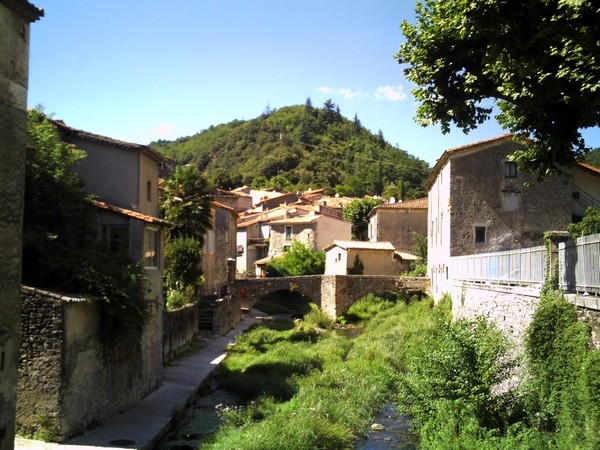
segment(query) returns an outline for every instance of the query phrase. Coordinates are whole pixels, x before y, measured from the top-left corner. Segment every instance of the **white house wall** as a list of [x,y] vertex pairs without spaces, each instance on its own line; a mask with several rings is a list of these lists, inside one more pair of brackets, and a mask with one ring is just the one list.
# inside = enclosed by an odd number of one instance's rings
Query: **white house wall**
[[428,271],[431,281],[432,292],[436,300],[440,298],[446,290],[444,283],[447,282],[446,275],[446,265],[449,260],[450,254],[450,241],[451,237],[450,216],[451,209],[450,200],[450,184],[451,168],[449,164],[440,171],[429,192],[428,199]]

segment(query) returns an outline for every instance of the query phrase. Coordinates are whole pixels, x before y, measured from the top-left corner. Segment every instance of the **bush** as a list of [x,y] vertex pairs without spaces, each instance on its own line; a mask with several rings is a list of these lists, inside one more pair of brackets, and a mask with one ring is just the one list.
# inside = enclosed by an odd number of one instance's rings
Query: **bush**
[[325,267],[325,253],[322,251],[314,251],[304,244],[298,241],[294,241],[291,247],[283,257],[271,260],[266,266],[266,275],[269,277],[295,276],[323,274]]

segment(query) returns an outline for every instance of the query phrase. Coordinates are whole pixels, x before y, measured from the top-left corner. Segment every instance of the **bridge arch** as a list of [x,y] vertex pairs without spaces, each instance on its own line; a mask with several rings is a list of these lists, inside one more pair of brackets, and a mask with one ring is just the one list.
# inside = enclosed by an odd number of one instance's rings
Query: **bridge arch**
[[429,278],[391,276],[337,275],[312,275],[309,276],[265,278],[234,280],[232,288],[232,296],[239,296],[242,308],[251,309],[257,301],[269,294],[279,291],[288,291],[298,293],[308,298],[323,311],[335,318],[346,313],[349,307],[359,299],[370,293],[381,295],[387,292],[395,292],[405,296],[410,296],[417,293],[429,293]]

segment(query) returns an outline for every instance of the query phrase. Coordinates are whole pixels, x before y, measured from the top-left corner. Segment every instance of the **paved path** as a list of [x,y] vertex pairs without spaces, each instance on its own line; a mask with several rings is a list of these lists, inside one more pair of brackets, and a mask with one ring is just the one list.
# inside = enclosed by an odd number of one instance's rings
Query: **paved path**
[[235,341],[236,337],[257,321],[258,312],[253,310],[232,330],[225,336],[206,339],[201,349],[196,353],[164,368],[164,381],[162,386],[129,409],[107,420],[100,426],[62,444],[55,444],[25,439],[18,436],[15,441],[15,450],[65,450],[110,449],[114,450],[125,449],[149,450],[166,434],[169,429],[174,412],[181,410],[194,395],[204,380],[214,371],[225,356],[227,346]]

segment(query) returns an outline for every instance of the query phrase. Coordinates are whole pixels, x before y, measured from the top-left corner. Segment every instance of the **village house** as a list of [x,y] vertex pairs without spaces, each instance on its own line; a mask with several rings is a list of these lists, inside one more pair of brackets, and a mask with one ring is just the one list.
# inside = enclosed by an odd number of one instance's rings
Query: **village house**
[[210,201],[211,222],[212,227],[206,232],[202,260],[202,265],[205,282],[202,289],[204,295],[216,295],[220,297],[224,296],[229,282],[235,279],[236,247],[236,233],[238,214],[235,209],[216,201]]
[[102,313],[98,304],[75,296],[43,292],[36,289],[23,288],[26,344],[20,351],[27,357],[22,357],[18,390],[19,424],[25,429],[34,428],[40,416],[54,417],[53,423],[62,439],[81,432],[90,424],[122,411],[158,387],[162,382],[163,354],[163,260],[164,230],[170,223],[159,218],[158,188],[160,155],[149,147],[120,141],[69,127],[61,121],[52,120],[63,140],[85,151],[87,156],[74,169],[84,180],[84,191],[91,195],[90,204],[96,208],[100,236],[106,243],[107,251],[123,252],[142,266],[146,280],[145,296],[149,305],[149,312],[140,339],[106,350],[101,342]]
[[382,242],[386,241],[391,242],[396,251],[406,255],[414,255],[414,234],[416,233],[425,237],[427,234],[427,207],[428,199],[426,197],[418,199],[396,202],[388,202],[373,208],[369,214],[369,241],[374,242]]
[[502,136],[445,151],[435,165],[427,182],[428,196],[428,273],[431,280],[434,299],[439,299],[448,288],[447,283],[453,278],[449,272],[449,258],[455,256],[495,252],[542,245],[544,233],[551,230],[565,230],[569,223],[580,220],[588,206],[600,206],[600,170],[585,164],[578,164],[571,168],[571,177],[555,175],[543,181],[527,185],[533,181],[533,175],[519,170],[516,162],[510,160],[510,154],[520,148],[510,133]]
[[389,242],[347,241],[335,239],[324,248],[326,258],[325,275],[398,275],[409,268],[402,260],[396,258],[394,246]]

